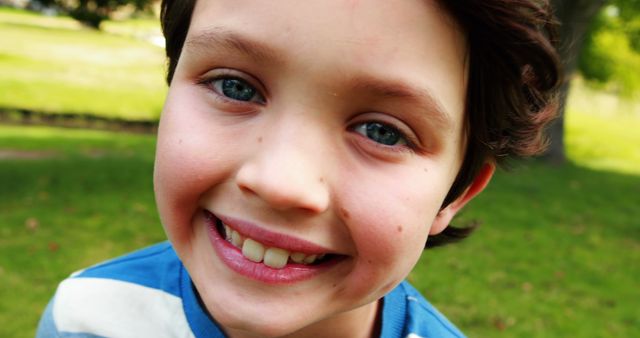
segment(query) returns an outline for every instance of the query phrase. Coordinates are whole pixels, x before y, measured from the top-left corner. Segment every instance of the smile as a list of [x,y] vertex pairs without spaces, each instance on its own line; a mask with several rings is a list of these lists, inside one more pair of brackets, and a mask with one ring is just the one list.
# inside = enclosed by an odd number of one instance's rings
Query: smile
[[233,270],[247,277],[269,283],[290,283],[310,278],[343,260],[347,256],[329,253],[329,250],[303,240],[265,230],[252,224],[213,214],[205,209],[204,214],[209,230],[209,237],[215,250],[222,261]]
[[219,220],[217,220],[217,227],[218,231],[223,230],[225,239],[241,250],[244,257],[256,263],[262,263],[272,268],[279,269],[283,268],[289,262],[301,264],[313,264],[317,261],[319,262],[325,258],[325,254],[315,255],[317,254],[307,254],[299,252],[291,252],[285,249],[274,247],[269,247],[253,239],[244,236]]

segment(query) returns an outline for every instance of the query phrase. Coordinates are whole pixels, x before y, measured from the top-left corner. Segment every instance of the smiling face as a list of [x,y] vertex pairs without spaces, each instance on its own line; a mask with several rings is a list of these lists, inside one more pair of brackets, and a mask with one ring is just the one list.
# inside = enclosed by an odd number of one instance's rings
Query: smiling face
[[244,1],[198,1],[161,118],[155,172],[156,197],[162,221],[170,240],[189,272],[208,310],[231,336],[303,334],[309,332],[321,337],[323,328],[350,336],[365,336],[373,332],[378,300],[405,278],[421,255],[428,234],[440,232],[459,208],[482,188],[483,182],[443,210],[439,209],[460,167],[464,151],[463,115],[466,85],[465,38],[451,19],[432,1],[266,1],[248,0]]

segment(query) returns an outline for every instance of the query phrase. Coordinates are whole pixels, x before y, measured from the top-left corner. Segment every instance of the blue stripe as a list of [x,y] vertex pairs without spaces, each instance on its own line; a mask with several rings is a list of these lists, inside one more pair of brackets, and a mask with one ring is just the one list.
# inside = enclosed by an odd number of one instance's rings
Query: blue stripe
[[171,245],[167,242],[163,242],[135,252],[97,265],[87,269],[74,278],[80,278],[84,277],[113,279],[132,283],[164,291],[180,298],[180,290],[176,278],[180,272],[181,264],[176,254]]
[[221,330],[211,318],[201,304],[190,277],[184,266],[181,270],[180,280],[184,310],[191,329],[195,337],[200,338],[225,338],[225,336]]

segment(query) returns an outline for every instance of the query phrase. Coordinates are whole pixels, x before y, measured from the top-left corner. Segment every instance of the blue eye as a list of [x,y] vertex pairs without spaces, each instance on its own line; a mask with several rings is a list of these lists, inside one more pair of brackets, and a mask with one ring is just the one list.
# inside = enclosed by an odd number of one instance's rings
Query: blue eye
[[238,101],[249,102],[260,102],[264,101],[256,88],[242,79],[230,77],[214,79],[211,83],[216,92],[230,99]]
[[377,143],[388,146],[403,145],[407,145],[407,140],[403,133],[393,126],[379,122],[365,122],[357,125],[353,130]]

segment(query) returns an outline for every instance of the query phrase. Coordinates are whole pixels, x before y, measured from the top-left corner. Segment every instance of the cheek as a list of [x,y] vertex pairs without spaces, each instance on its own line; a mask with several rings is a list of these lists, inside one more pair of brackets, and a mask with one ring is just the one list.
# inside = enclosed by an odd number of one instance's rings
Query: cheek
[[199,198],[204,192],[217,182],[223,181],[230,171],[232,162],[227,157],[229,147],[224,146],[224,137],[211,128],[204,118],[205,114],[198,107],[186,100],[171,100],[171,95],[165,106],[159,127],[154,174],[154,183],[156,199],[161,220],[170,239],[178,246],[189,241],[191,220],[196,212]]
[[[359,229],[354,231],[352,235],[357,247],[357,264],[353,276],[355,280],[360,282],[352,285],[355,289],[354,294],[366,294],[369,299],[373,300],[381,297],[406,278],[417,262],[424,248],[428,226],[425,221],[419,222],[403,217],[396,217],[392,215],[382,215],[382,213],[372,213],[360,219]],[[362,283],[365,279],[369,283]]]
[[385,204],[370,201],[372,208],[367,212],[363,212],[358,221],[358,225],[354,225],[353,235],[358,249],[358,253],[365,257],[370,257],[382,266],[402,266],[404,270],[410,269],[420,255],[425,244],[431,219],[424,213],[417,213],[406,205],[389,203]]
[[379,177],[375,180],[366,180],[378,183],[373,185],[353,184],[349,188],[359,192],[342,201],[349,213],[349,219],[345,220],[348,226],[357,251],[358,261],[357,277],[361,280],[371,280],[369,287],[375,286],[374,294],[382,294],[405,278],[414,266],[422,254],[431,223],[437,214],[444,193],[440,193],[441,187],[426,188],[426,184],[413,184],[390,179],[384,184],[385,180]]
[[205,184],[201,178],[200,172],[202,172],[201,164],[196,164],[189,160],[189,156],[183,152],[178,151],[174,145],[167,145],[159,141],[157,151],[154,176],[155,196],[161,220],[169,238],[173,243],[179,245],[189,241],[189,225],[196,210],[197,202],[201,187]]
[[346,178],[340,185],[347,188],[339,195],[347,197],[341,202],[349,207],[354,211],[350,221],[355,223],[350,230],[355,234],[359,234],[368,239],[355,244],[360,245],[377,247],[379,252],[388,251],[390,257],[394,251],[415,251],[416,246],[420,252],[426,241],[427,234],[434,219],[447,192],[447,179],[438,175],[430,176],[424,174],[423,166],[413,165],[409,166],[398,166],[391,170],[374,173],[360,173],[356,170],[349,170],[345,172],[355,173],[356,177]]

